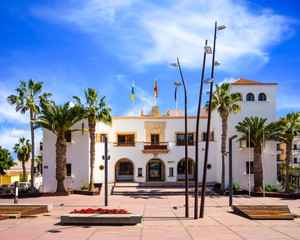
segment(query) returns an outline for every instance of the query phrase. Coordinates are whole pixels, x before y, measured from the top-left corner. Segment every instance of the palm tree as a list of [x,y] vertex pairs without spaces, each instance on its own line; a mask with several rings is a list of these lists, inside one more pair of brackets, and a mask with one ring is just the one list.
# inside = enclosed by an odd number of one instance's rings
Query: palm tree
[[90,137],[90,173],[91,171],[90,178],[90,182],[89,191],[93,191],[94,189],[94,179],[93,172],[95,160],[95,145],[96,141],[95,140],[96,122],[99,121],[103,122],[107,124],[111,124],[112,123],[112,119],[110,115],[111,109],[107,107],[104,100],[105,96],[100,99],[100,101],[98,101],[98,94],[95,89],[88,88],[88,91],[85,91],[86,104],[82,104],[80,98],[76,96],[72,97],[77,100],[78,106],[79,106],[84,110],[85,114],[85,118],[87,118],[88,122]]
[[22,163],[23,173],[23,181],[26,182],[27,182],[26,175],[26,169],[25,162],[29,162],[28,161],[30,157],[30,153],[32,149],[30,142],[30,140],[25,140],[25,138],[23,137],[21,138],[20,138],[18,143],[16,143],[13,149],[14,149],[14,153],[18,154],[17,155],[18,161],[20,161]]
[[32,150],[31,157],[32,161],[31,162],[31,192],[34,192],[34,151],[35,147],[34,140],[34,132],[33,121],[39,113],[41,104],[47,102],[47,98],[53,94],[47,93],[41,93],[43,82],[39,82],[35,83],[33,79],[30,79],[27,83],[20,80],[20,86],[16,89],[17,95],[12,95],[8,96],[7,100],[9,104],[14,105],[17,112],[20,111],[23,115],[29,110],[30,114],[30,118],[31,140]]
[[285,162],[286,168],[285,191],[290,193],[290,177],[291,169],[290,167],[292,159],[292,149],[293,141],[294,137],[300,134],[300,112],[296,113],[292,112],[291,114],[287,114],[286,117],[282,117],[279,122],[281,123],[284,129],[282,133],[282,140],[286,145],[286,158]]
[[250,129],[250,143],[247,144],[253,143],[254,149],[253,167],[254,179],[254,192],[263,192],[263,177],[262,158],[261,160],[262,154],[262,147],[263,141],[267,141],[272,140],[277,141],[280,139],[280,135],[282,131],[282,127],[280,123],[276,122],[276,123],[272,122],[268,125],[264,125],[268,118],[249,117],[251,118],[246,117],[241,123],[240,121],[236,127],[237,131],[244,135],[237,141],[245,140],[247,141],[249,137],[249,127]]
[[57,106],[52,100],[51,103],[45,104],[42,109],[40,116],[35,120],[35,128],[42,128],[47,129],[52,132],[57,136],[56,145],[56,172],[57,188],[57,192],[66,192],[65,181],[67,172],[66,171],[66,150],[67,152],[66,143],[66,135],[73,131],[84,130],[82,129],[71,129],[74,125],[74,124],[83,119],[84,115],[82,109],[77,106],[71,108],[69,102],[62,105]]
[[[225,190],[225,160],[226,146],[227,138],[228,124],[229,114],[232,113],[236,113],[240,111],[241,109],[240,105],[236,104],[241,98],[241,94],[239,93],[234,93],[230,94],[231,87],[231,83],[224,83],[220,85],[220,86],[216,84],[216,90],[214,94],[213,93],[212,104],[211,109],[213,110],[217,109],[218,113],[219,113],[222,120],[222,140],[221,144],[222,164],[222,171],[221,190]],[[208,101],[205,106],[208,111],[209,102],[209,101]],[[209,133],[206,135],[209,136]]]

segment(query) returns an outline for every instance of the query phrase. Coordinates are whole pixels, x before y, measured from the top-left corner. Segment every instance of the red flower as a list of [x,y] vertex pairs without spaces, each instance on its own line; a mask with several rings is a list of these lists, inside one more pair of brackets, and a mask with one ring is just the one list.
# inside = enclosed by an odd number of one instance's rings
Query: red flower
[[70,214],[127,214],[128,212],[127,210],[123,209],[103,209],[101,208],[95,209],[87,208],[89,209],[84,209],[78,210],[74,209],[74,211],[71,211]]

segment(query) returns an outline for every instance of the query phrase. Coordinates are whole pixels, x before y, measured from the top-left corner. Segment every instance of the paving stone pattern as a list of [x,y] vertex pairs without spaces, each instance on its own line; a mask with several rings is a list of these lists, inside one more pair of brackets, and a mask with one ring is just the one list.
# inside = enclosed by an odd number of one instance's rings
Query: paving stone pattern
[[[53,211],[41,215],[37,218],[13,219],[9,219],[0,221],[0,240],[19,239],[25,240],[30,239],[114,239],[122,240],[135,239],[151,240],[172,239],[182,240],[183,239],[228,239],[232,240],[237,239],[300,239],[300,218],[291,221],[281,220],[252,220],[236,215],[228,205],[228,196],[206,196],[205,219],[193,219],[194,198],[190,196],[189,218],[185,218],[184,196],[150,194],[144,195],[113,195],[109,196],[109,204],[106,208],[123,208],[133,213],[139,214],[143,216],[142,223],[134,226],[68,226],[60,224],[60,215],[68,213],[74,209],[104,207],[104,197],[102,192],[100,196],[91,196],[75,195],[56,197],[46,197],[19,199],[19,203],[38,204],[53,204]],[[233,200],[233,204],[284,204],[288,205],[290,210],[293,214],[300,215],[300,200],[285,199],[241,196],[235,196]],[[14,199],[0,199],[0,203],[12,203]]]

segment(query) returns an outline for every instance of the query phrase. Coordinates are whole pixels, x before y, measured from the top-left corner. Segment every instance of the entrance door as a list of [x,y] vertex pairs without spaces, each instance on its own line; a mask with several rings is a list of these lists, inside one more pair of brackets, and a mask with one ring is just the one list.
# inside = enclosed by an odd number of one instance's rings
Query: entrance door
[[151,134],[151,145],[159,145],[159,134]]
[[161,163],[149,163],[149,181],[161,181]]

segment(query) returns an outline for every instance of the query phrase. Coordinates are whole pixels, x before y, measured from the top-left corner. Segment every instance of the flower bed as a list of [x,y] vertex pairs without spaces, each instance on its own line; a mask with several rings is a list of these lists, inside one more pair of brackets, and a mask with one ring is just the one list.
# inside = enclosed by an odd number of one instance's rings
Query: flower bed
[[128,214],[129,212],[127,210],[123,209],[105,209],[101,208],[95,209],[87,208],[89,209],[85,209],[77,210],[75,209],[68,214]]
[[91,225],[95,224],[98,225],[133,225],[141,223],[141,215],[133,214],[129,213],[126,209],[105,209],[101,208],[93,209],[90,208],[86,209],[77,210],[75,209],[68,214],[61,215],[61,220],[62,224],[78,224]]

